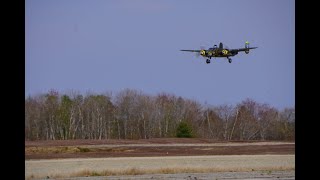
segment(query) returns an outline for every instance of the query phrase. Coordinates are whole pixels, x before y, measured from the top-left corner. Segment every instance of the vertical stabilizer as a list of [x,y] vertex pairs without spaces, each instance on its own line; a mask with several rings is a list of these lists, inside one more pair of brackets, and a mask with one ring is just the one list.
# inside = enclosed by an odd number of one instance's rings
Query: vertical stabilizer
[[247,40],[245,43],[245,49],[246,47],[245,53],[248,54],[249,52],[249,42]]

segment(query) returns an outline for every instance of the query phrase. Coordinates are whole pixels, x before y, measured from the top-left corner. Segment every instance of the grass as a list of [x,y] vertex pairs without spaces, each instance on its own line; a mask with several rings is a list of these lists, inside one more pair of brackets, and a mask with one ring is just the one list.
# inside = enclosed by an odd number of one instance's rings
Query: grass
[[25,153],[27,154],[44,153],[72,153],[81,152],[81,148],[77,147],[27,147],[29,148],[25,148]]
[[89,152],[92,151],[88,148],[76,147],[78,148],[80,152]]
[[67,146],[63,147],[29,147],[25,148],[25,153],[28,154],[48,154],[52,153],[56,154],[61,153],[78,153],[95,152],[122,152],[135,151],[133,150],[129,150],[126,148],[121,147],[107,148],[94,148],[82,147]]
[[[262,168],[253,169],[251,168],[234,168],[230,169],[224,168],[206,168],[186,167],[174,167],[170,168],[166,168],[150,169],[130,168],[122,170],[105,170],[101,171],[89,170],[88,169],[79,171],[68,175],[55,174],[48,177],[53,178],[80,177],[97,176],[111,176],[132,175],[154,174],[167,174],[188,173],[203,173],[224,172],[232,172],[259,171],[263,171],[269,173],[273,171],[295,170],[295,168],[289,167],[284,167]],[[30,176],[25,178],[28,180],[36,178],[46,178],[44,177],[35,177],[34,175],[30,175]]]

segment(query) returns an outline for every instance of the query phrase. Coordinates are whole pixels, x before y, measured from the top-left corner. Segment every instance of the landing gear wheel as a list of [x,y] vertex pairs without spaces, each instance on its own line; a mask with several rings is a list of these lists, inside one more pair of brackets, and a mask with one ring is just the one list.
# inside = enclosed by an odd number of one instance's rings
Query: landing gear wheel
[[208,65],[210,63],[210,59],[207,59],[206,62]]
[[232,61],[231,57],[229,60],[228,58],[228,62],[231,63]]

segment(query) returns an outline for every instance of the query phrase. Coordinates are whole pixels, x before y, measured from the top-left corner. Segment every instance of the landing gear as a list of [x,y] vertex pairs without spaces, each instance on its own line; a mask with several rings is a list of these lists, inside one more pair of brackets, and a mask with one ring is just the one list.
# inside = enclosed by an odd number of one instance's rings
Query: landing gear
[[210,63],[210,59],[206,59],[206,63],[209,64]]
[[228,62],[231,63],[232,61],[232,59],[228,57],[226,58],[228,58]]

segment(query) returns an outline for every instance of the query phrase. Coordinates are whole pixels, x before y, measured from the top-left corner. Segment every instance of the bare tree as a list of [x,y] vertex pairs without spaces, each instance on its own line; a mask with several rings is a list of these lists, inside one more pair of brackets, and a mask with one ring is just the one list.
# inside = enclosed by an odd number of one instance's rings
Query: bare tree
[[123,127],[123,136],[121,136],[125,139],[129,138],[133,138],[134,132],[135,132],[135,128],[137,128],[135,121],[135,115],[134,108],[137,102],[137,100],[138,92],[133,90],[127,89],[125,89],[118,94],[115,101],[117,108],[116,114],[118,121],[118,125]]
[[231,105],[222,105],[215,108],[215,111],[218,116],[223,122],[223,138],[224,140],[228,140],[228,133],[230,124],[230,120],[232,117],[234,113],[234,107]]
[[125,89],[114,96],[110,94],[100,94],[88,93],[84,96],[78,93],[65,94],[61,95],[56,90],[51,90],[47,93],[36,96],[30,96],[25,99],[25,136],[26,140],[36,140],[43,139],[47,140],[68,139],[140,139],[170,137],[175,137],[177,133],[177,127],[182,122],[187,123],[192,130],[194,137],[209,138],[219,140],[294,140],[295,136],[295,115],[294,108],[287,108],[280,112],[275,108],[271,107],[267,104],[261,104],[251,99],[246,99],[235,106],[227,104],[213,107],[207,106],[204,107],[196,101],[166,93],[161,93],[155,96],[147,95],[139,91],[129,89]]
[[237,123],[239,113],[239,109],[237,107],[236,109],[236,114],[234,120],[235,121],[231,124],[233,124],[232,129],[229,136],[229,140],[232,140],[233,133],[236,125]]
[[267,138],[267,131],[269,128],[272,122],[272,121],[276,119],[278,115],[278,111],[274,108],[268,106],[270,105],[264,104],[258,107],[259,110],[257,120],[258,118],[259,129],[260,135],[260,139],[262,140],[266,140]]
[[257,104],[254,100],[250,99],[247,99],[243,101],[238,105],[239,112],[238,116],[239,120],[239,139],[242,140],[249,140],[256,136],[259,131],[259,128],[255,113],[256,114],[258,112],[257,109]]

